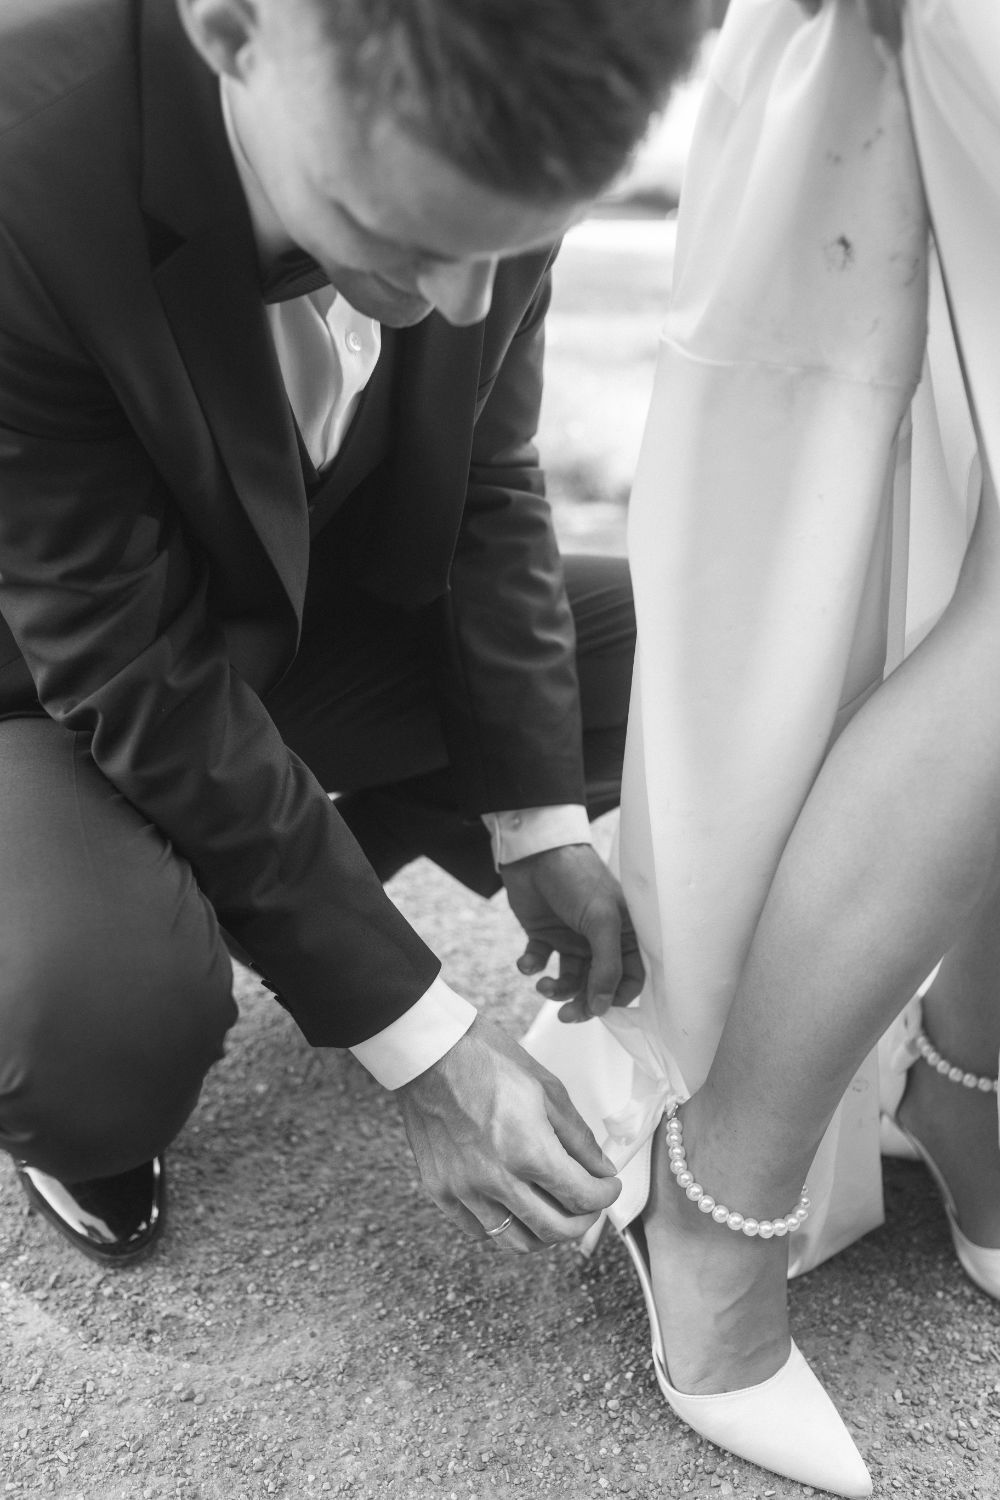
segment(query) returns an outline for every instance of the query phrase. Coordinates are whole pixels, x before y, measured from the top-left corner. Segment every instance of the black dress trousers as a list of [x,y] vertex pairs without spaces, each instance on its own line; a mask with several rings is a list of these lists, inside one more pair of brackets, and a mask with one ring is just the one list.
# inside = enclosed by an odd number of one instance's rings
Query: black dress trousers
[[[96,769],[85,740],[37,714],[0,722],[0,1147],[69,1182],[124,1171],[165,1148],[196,1104],[204,1074],[222,1054],[226,1033],[235,1020],[229,953],[215,916],[184,857]],[[330,790],[382,878],[423,853],[485,895],[498,888],[485,828],[457,812],[443,739],[411,617],[346,586],[343,573],[337,590],[317,568],[301,649],[290,671],[265,703],[285,739]],[[567,583],[576,623],[589,808],[593,816],[617,804],[634,648],[634,621],[626,565],[621,559],[567,558]]]

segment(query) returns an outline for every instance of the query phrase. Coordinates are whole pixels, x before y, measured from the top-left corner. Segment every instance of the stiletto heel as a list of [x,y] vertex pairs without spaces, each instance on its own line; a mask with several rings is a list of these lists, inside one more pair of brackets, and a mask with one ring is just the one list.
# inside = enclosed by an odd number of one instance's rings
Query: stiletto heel
[[969,1239],[960,1228],[954,1199],[942,1172],[921,1142],[896,1119],[893,1123],[910,1145],[915,1155],[927,1169],[940,1195],[946,1214],[956,1257],[969,1279],[988,1295],[1000,1301],[1000,1249],[978,1245]]
[[[639,1278],[650,1326],[653,1364],[660,1391],[675,1414],[699,1435],[742,1458],[783,1477],[854,1500],[864,1500],[872,1494],[872,1479],[841,1417],[794,1341],[785,1364],[770,1378],[754,1386],[713,1394],[685,1394],[673,1386],[653,1293],[646,1236],[639,1217],[619,1231]],[[679,1123],[668,1126],[668,1144],[672,1143],[671,1166],[680,1186],[694,1202],[696,1188],[702,1213],[717,1207],[696,1183],[681,1180],[687,1174]],[[809,1210],[804,1189],[798,1209],[786,1219],[766,1222],[765,1238],[792,1232]],[[721,1208],[713,1216],[721,1226],[726,1213],[730,1228],[742,1228],[749,1221],[751,1236],[759,1233],[761,1223]]]
[[675,1414],[699,1435],[742,1458],[781,1476],[855,1500],[872,1495],[871,1476],[835,1407],[794,1341],[787,1361],[775,1375],[758,1385],[720,1394],[686,1395],[671,1385],[650,1279],[643,1227],[638,1220],[619,1232],[638,1275],[650,1324],[653,1365],[660,1391]]
[[[943,1173],[924,1145],[896,1116],[891,1118],[891,1123],[909,1145],[915,1158],[924,1164],[942,1199],[957,1259],[965,1273],[974,1284],[993,1299],[1000,1300],[1000,1249],[978,1245],[969,1239],[959,1226],[955,1201]],[[933,1047],[923,1030],[917,1034],[916,1048],[924,1062],[949,1081],[963,1086],[968,1090],[997,1096],[997,1079],[986,1075],[981,1077],[950,1063]]]

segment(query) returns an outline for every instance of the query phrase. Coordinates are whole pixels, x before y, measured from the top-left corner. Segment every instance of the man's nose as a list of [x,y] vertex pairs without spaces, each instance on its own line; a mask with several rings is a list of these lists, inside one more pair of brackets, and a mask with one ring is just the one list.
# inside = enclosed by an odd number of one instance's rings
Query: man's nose
[[481,321],[489,311],[497,265],[496,258],[438,266],[423,271],[418,278],[418,290],[447,321],[456,326],[467,326]]

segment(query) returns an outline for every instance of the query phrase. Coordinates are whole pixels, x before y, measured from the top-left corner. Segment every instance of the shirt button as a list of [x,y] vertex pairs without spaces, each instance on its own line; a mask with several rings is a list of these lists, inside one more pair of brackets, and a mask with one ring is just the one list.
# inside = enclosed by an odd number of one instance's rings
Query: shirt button
[[350,330],[346,335],[346,344],[348,349],[354,354],[358,354],[362,351],[363,345],[361,336],[354,330]]

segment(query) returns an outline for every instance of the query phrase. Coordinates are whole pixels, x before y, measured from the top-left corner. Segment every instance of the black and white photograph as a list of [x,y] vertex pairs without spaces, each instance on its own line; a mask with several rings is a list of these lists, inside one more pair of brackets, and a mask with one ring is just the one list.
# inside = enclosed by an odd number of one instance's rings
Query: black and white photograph
[[0,0],[0,1500],[800,1500],[996,1500],[1000,1478],[1000,9],[995,0]]

